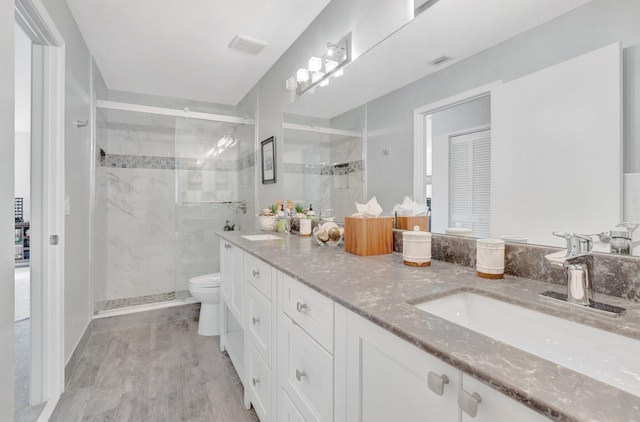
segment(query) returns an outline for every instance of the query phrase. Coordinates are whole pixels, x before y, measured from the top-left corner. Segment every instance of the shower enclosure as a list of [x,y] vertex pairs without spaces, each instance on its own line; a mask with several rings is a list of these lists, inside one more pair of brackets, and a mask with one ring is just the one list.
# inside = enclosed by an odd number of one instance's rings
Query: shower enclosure
[[228,227],[238,230],[244,225],[253,224],[253,218],[245,213],[247,209],[253,209],[255,152],[255,131],[252,119],[230,114],[199,113],[186,110],[152,107],[120,102],[98,101],[96,113],[96,149],[93,229],[93,280],[94,314],[105,314],[115,309],[173,301],[189,302],[188,279],[194,276],[219,271],[219,244],[214,233]]

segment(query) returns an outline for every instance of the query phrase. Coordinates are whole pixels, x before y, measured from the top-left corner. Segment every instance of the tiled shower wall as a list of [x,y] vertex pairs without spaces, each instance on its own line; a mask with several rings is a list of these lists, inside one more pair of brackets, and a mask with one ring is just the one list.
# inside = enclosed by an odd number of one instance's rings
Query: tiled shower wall
[[[196,275],[219,271],[219,254],[215,231],[222,230],[226,222],[240,226],[239,220],[246,217],[232,205],[211,203],[217,201],[235,201],[243,198],[240,191],[248,185],[252,188],[253,176],[247,181],[247,174],[254,175],[253,126],[247,125],[230,126],[222,123],[101,109],[98,114],[97,150],[104,153],[97,156],[94,226],[94,302],[150,295],[188,289],[188,279]],[[237,143],[230,147],[214,150],[223,134],[233,135]]]

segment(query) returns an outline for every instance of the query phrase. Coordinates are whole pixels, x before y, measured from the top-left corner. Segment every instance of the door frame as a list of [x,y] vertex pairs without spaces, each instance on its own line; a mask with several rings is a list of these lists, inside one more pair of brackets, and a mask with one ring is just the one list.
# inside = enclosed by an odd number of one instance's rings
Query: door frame
[[[32,93],[41,106],[32,117],[32,194],[34,209],[33,219],[36,224],[31,230],[32,250],[36,253],[30,257],[35,271],[32,275],[31,324],[31,404],[48,401],[38,420],[47,421],[64,389],[64,245],[65,205],[64,197],[65,175],[64,111],[65,103],[65,44],[64,39],[41,0],[15,0],[15,20],[34,42],[34,68],[32,79],[37,91]],[[51,236],[57,236],[57,243],[51,240]]]
[[502,84],[502,81],[496,81],[455,95],[417,108],[413,110],[414,133],[414,159],[413,198],[415,202],[422,203],[426,202],[426,143],[428,126],[427,123],[427,116],[434,113],[487,95],[491,95],[491,91]]

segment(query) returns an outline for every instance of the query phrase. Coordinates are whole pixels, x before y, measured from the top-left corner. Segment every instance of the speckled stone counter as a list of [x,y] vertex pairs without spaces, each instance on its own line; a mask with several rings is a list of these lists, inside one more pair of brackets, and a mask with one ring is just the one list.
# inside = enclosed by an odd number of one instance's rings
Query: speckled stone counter
[[430,267],[410,267],[403,265],[401,254],[362,257],[347,253],[341,248],[319,247],[312,238],[279,235],[280,240],[250,241],[241,237],[248,233],[220,232],[219,236],[332,299],[336,302],[400,337],[554,420],[607,422],[622,421],[640,421],[640,398],[568,369],[419,310],[411,304],[444,296],[459,291],[472,291],[528,308],[600,328],[640,340],[640,304],[617,297],[596,294],[595,300],[626,308],[627,314],[618,318],[603,316],[579,308],[540,297],[539,293],[546,290],[565,291],[564,286],[506,275],[504,280],[487,280],[476,277],[475,269],[434,260]]

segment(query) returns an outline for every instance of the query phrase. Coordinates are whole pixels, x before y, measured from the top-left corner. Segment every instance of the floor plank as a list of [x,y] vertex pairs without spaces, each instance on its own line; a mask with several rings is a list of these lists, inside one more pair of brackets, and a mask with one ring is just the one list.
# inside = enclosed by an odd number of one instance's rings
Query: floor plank
[[177,422],[188,421],[259,422],[253,409],[247,411],[243,405],[243,388],[227,355],[219,352],[219,337],[201,337],[197,333],[197,322],[190,320],[182,320],[111,332],[93,333],[75,371],[50,420],[54,422],[89,421],[95,422],[114,421],[158,421]]

